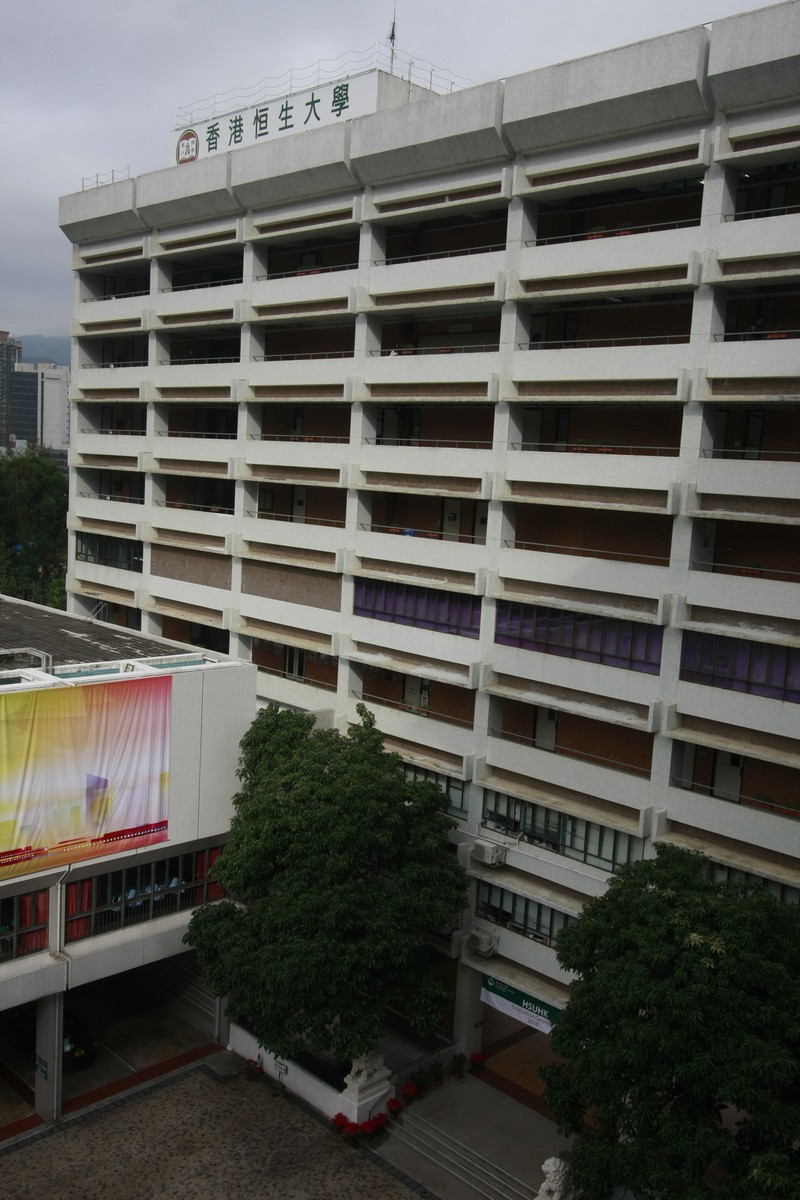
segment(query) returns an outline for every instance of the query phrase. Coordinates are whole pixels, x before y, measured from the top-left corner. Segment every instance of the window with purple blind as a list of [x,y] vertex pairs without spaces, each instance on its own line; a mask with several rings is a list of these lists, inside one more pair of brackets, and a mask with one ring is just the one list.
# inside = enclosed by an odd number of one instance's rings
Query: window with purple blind
[[683,680],[792,702],[800,704],[800,649],[686,630],[683,635],[680,676]]
[[659,674],[663,633],[662,627],[646,623],[505,601],[498,601],[495,640],[500,644],[652,674]]
[[357,579],[355,585],[354,614],[375,619],[473,638],[479,637],[481,606],[480,597],[453,593],[381,580]]

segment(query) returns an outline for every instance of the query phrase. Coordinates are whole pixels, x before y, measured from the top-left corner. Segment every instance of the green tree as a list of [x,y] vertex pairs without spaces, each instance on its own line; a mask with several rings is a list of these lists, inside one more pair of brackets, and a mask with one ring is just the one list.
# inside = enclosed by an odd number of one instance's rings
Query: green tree
[[11,455],[0,458],[0,590],[9,595],[56,607],[65,607],[65,585],[67,554],[66,520],[68,504],[68,485],[66,476],[55,462],[40,450],[30,449],[21,455]]
[[572,1157],[573,1179],[585,1200],[607,1200],[621,1187],[640,1200],[698,1200],[711,1196],[727,1200],[798,1200],[800,1184],[800,908],[779,902],[763,887],[710,881],[707,858],[664,845],[655,860],[632,863],[613,875],[606,893],[586,906],[578,922],[560,933],[556,949],[561,966],[576,974],[566,1009],[553,1034],[553,1048],[566,1061],[543,1068],[545,1098],[563,1131],[577,1134]]
[[432,782],[406,780],[400,757],[386,751],[372,715],[359,705],[360,723],[345,734],[315,728],[312,716],[271,706],[261,711],[241,743],[240,780],[230,838],[215,868],[216,877],[235,900],[206,906],[194,913],[185,940],[196,949],[207,979],[217,994],[231,994],[231,1015],[245,1019],[264,1047],[289,1058],[304,1049],[331,1051],[343,1061],[373,1050],[383,1032],[386,1006],[398,1009],[422,1032],[433,1032],[441,1015],[443,992],[423,930],[451,928],[466,902],[465,874],[447,850],[447,833],[454,823],[447,815],[445,794]]

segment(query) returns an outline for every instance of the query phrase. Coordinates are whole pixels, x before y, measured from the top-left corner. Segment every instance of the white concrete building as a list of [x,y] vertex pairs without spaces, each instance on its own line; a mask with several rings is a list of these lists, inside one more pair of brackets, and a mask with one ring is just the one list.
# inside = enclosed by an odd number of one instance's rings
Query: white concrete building
[[70,597],[73,612],[103,611],[110,621],[229,652],[257,665],[259,697],[313,711],[344,728],[363,699],[411,770],[435,773],[448,792],[474,882],[469,935],[451,943],[456,1035],[474,1049],[482,998],[544,1028],[567,994],[551,943],[558,928],[604,889],[613,867],[666,841],[705,850],[720,871],[762,875],[789,901],[800,899],[800,253],[800,3],[792,2],[445,96],[397,96],[394,79],[381,77],[375,112],[234,148],[235,113],[175,133],[177,166],[61,199],[61,225],[74,247]]
[[182,941],[194,907],[222,893],[208,876],[230,826],[240,740],[256,713],[254,667],[64,613],[4,597],[0,606],[0,741],[2,765],[0,796],[0,1027],[5,1040],[10,1029],[7,1010],[36,1003],[35,1110],[48,1121],[62,1113],[62,1047],[64,1011],[82,986],[148,966],[167,997],[176,985],[192,992],[197,1024],[214,1040],[227,1041],[227,1023],[220,1005],[199,982],[197,967]]
[[69,368],[51,363],[32,363],[18,362],[11,379],[9,421],[9,434],[15,450],[22,450],[33,443],[65,457],[69,446],[69,421],[70,413],[69,390]]

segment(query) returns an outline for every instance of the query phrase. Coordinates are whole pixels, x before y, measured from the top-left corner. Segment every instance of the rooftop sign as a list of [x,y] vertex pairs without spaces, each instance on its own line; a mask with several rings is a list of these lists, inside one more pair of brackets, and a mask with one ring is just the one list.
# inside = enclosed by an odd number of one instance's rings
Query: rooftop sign
[[175,147],[175,160],[180,165],[247,146],[251,146],[310,129],[333,124],[377,111],[379,71],[375,70],[352,78],[319,84],[313,88],[193,124],[179,132]]

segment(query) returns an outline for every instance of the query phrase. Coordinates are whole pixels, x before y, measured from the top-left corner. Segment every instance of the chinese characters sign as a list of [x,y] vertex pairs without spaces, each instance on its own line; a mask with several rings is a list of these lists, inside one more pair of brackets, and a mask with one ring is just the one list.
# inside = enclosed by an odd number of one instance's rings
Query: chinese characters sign
[[377,110],[378,72],[370,72],[353,78],[319,85],[312,89],[286,97],[264,102],[243,110],[197,123],[179,133],[175,151],[176,160],[179,165],[239,148],[258,144],[305,130],[339,123]]

